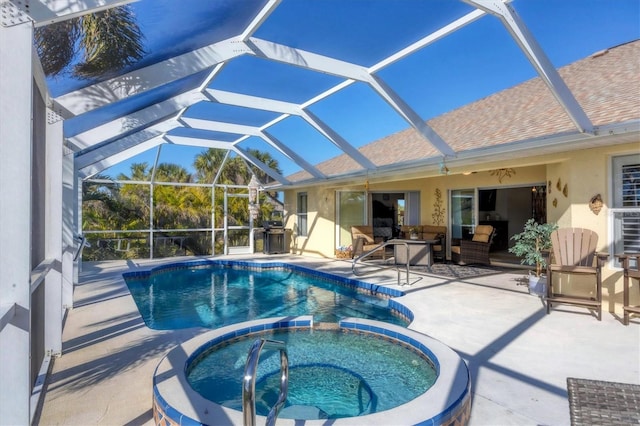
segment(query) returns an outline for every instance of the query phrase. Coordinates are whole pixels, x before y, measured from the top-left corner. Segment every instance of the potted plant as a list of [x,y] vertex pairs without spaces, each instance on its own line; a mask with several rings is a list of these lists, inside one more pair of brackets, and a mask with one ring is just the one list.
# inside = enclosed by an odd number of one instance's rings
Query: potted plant
[[420,228],[417,226],[413,226],[409,228],[410,238],[410,239],[415,240],[419,239],[418,238],[418,235],[420,231]]
[[525,264],[535,266],[535,274],[529,273],[529,292],[536,295],[544,295],[546,287],[546,278],[542,273],[546,266],[546,261],[542,252],[551,248],[551,241],[550,237],[551,233],[559,227],[555,224],[547,223],[542,224],[538,223],[532,218],[527,221],[522,232],[511,237],[515,242],[514,246],[509,248],[509,252],[521,257],[521,264]]

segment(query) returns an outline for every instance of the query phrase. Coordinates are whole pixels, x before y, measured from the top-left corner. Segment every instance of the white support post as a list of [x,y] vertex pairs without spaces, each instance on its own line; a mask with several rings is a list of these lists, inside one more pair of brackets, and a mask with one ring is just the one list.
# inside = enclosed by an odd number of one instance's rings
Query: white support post
[[[82,211],[83,199],[82,195],[83,185],[83,181],[78,174],[78,170],[74,165],[74,184],[75,182],[74,191],[74,217],[73,215],[74,223],[74,235],[77,237],[82,235]],[[75,286],[79,283],[79,273],[82,269],[82,257],[78,256],[74,263],[74,271],[73,282]],[[76,250],[79,248],[78,239],[75,237],[75,244]]]
[[62,233],[62,176],[63,124],[61,120],[54,123],[47,124],[46,131],[46,197],[45,218],[46,222],[45,251],[45,259],[55,259],[54,266],[45,279],[45,348],[53,357],[61,354],[62,346],[62,324],[63,314],[62,291],[62,244],[63,240]]
[[2,321],[4,325],[0,330],[0,423],[30,425],[30,397],[32,385],[30,381],[30,313],[31,237],[31,210],[32,92],[32,23],[28,21],[11,26],[0,25],[0,232],[0,313],[8,308],[11,316]]
[[223,223],[224,231],[223,229],[224,239],[224,254],[227,255],[229,254],[228,235],[228,189],[225,185],[224,190],[223,217]]
[[216,255],[215,250],[215,236],[216,232],[215,221],[216,218],[215,213],[216,208],[215,199],[215,190],[216,192],[215,178],[211,185],[211,204],[212,208],[211,213],[211,235],[212,239],[211,244],[211,255],[214,256]]
[[74,259],[76,248],[76,243],[74,242],[75,224],[76,195],[74,171],[74,155],[72,151],[68,150],[62,159],[62,232],[62,305],[69,309],[73,307]]

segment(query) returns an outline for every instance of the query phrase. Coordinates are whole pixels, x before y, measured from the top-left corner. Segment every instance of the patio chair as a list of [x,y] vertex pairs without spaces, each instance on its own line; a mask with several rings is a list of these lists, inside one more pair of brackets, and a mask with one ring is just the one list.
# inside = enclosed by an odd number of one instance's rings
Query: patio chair
[[[374,249],[382,243],[382,241],[376,242],[373,231],[373,226],[360,225],[360,226],[351,226],[352,246],[352,256],[354,258]],[[380,248],[371,254],[368,258],[379,258],[386,259],[385,248],[380,247]]]
[[439,240],[439,243],[431,245],[433,257],[434,261],[446,262],[446,238],[447,226],[426,225],[422,225],[422,239],[429,240]]
[[[597,311],[597,320],[601,321],[602,315],[602,283],[601,270],[609,255],[595,252],[599,236],[592,230],[580,228],[562,228],[551,233],[552,251],[546,251],[547,275],[547,292],[546,303],[547,315],[554,304],[565,304],[578,306]],[[553,279],[554,273],[582,275],[592,276],[595,280],[595,287],[591,290],[592,296],[581,296],[564,294],[556,291],[558,287],[554,286]]]
[[[631,278],[638,280],[639,285],[640,287],[640,253],[632,253],[628,254],[621,254],[617,255],[623,265],[624,274],[623,283],[623,324],[628,326],[631,313],[632,314],[640,314],[640,305],[630,303],[630,294]],[[631,268],[631,260],[635,259],[635,268]]]
[[461,240],[460,245],[452,246],[451,251],[452,262],[460,264],[479,264],[490,265],[489,251],[495,235],[495,231],[492,225],[477,225],[472,240]]

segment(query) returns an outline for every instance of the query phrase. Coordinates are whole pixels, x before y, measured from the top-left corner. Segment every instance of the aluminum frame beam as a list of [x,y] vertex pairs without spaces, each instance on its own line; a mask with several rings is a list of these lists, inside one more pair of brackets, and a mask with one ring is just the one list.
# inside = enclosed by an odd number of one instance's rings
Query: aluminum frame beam
[[206,88],[204,92],[207,98],[213,102],[229,105],[281,113],[282,114],[297,115],[301,115],[302,109],[300,105],[294,103],[260,97],[215,89]]
[[226,40],[200,48],[158,63],[113,78],[69,93],[53,99],[53,109],[65,118],[76,116],[141,93],[164,85],[181,78],[189,76],[244,54],[237,46],[243,44],[236,38]]
[[[333,74],[347,80],[321,95],[300,105],[206,88],[206,83],[201,86],[205,97],[217,102],[290,114],[299,115],[346,154],[365,169],[376,169],[374,164],[317,117],[311,115],[303,108],[344,88],[356,81],[365,82],[430,143],[444,155],[454,156],[456,152],[432,129],[387,85],[372,73],[406,56],[484,15],[484,11],[475,11],[437,31],[378,63],[370,69],[343,61],[275,43],[250,36],[264,20],[278,5],[280,1],[271,1],[264,7],[245,31],[239,36],[197,50],[163,62],[161,67],[170,68],[171,62],[177,62],[205,49],[218,51],[217,60],[206,64],[217,66],[206,81],[211,81],[224,63],[237,55],[248,54],[301,67],[315,71]],[[192,127],[229,132],[260,137],[255,128],[223,123],[207,124],[204,119],[194,124],[191,118]],[[75,95],[71,93],[54,100],[69,114],[76,114],[99,106],[78,106],[72,100]],[[113,93],[117,99],[124,99],[130,92],[131,88],[123,91],[118,77],[84,90],[101,93],[112,87],[120,87],[120,93]],[[113,135],[116,130],[129,120],[122,117],[97,129],[93,135],[109,130],[105,136]],[[79,147],[85,147],[89,144],[99,143],[96,137],[86,133],[69,141]],[[154,75],[159,63],[138,71],[127,74],[126,78],[142,78],[149,80],[147,76],[151,71]],[[146,87],[136,87],[135,92],[147,90],[157,86],[148,83]],[[308,169],[308,166],[294,160],[301,168]],[[165,82],[169,80],[161,76],[155,80]],[[190,105],[202,99],[197,95]],[[230,54],[229,45],[233,45],[234,53]],[[196,72],[196,68],[192,68],[187,74]],[[246,49],[238,49],[238,45],[243,45]]]
[[377,166],[372,162],[358,150],[351,145],[329,126],[309,110],[304,110],[303,117],[306,121],[334,144],[365,169],[375,169]]
[[108,157],[81,168],[78,167],[78,176],[82,179],[86,179],[101,172],[109,167],[155,147],[163,143],[163,139],[164,133],[135,144],[128,148],[120,151]]
[[287,179],[278,173],[277,173],[261,161],[254,156],[249,153],[245,150],[239,147],[235,146],[233,149],[237,154],[257,167],[265,173],[275,180],[279,182],[283,185],[288,185],[291,183]]
[[85,0],[81,1],[65,0],[32,0],[24,2],[27,7],[24,7],[22,2],[14,0],[6,0],[13,3],[33,20],[36,27],[66,20],[102,10],[131,3],[137,0]]
[[288,180],[242,148],[233,145],[226,141],[198,138],[183,136],[167,135],[165,138],[167,142],[179,145],[198,146],[208,148],[220,149],[234,152],[260,169],[266,174],[284,185],[289,184]]
[[209,120],[183,116],[180,121],[190,128],[197,129],[229,133],[243,135],[260,136],[260,128],[255,126],[251,126],[226,122],[222,122],[213,120]]
[[67,145],[79,152],[114,138],[124,133],[129,133],[137,129],[142,130],[153,123],[158,123],[166,120],[170,121],[175,120],[184,109],[196,103],[207,99],[201,92],[192,90],[137,111],[131,114],[100,125],[78,134],[67,138]]
[[176,118],[164,121],[135,133],[117,140],[113,142],[84,153],[80,153],[76,158],[76,166],[81,169],[85,168],[91,164],[106,160],[120,153],[133,148],[137,145],[155,137],[161,136],[173,129],[180,126]]
[[269,0],[267,3],[240,35],[239,38],[244,41],[246,41],[261,26],[275,9],[278,7],[282,0]]
[[[471,12],[402,49],[368,68],[341,60],[254,37],[254,33],[280,4],[280,0],[269,0],[240,35],[187,53],[160,63],[60,97],[53,101],[68,116],[73,116],[150,89],[210,67],[212,71],[194,94],[181,94],[175,98],[193,98],[180,104],[185,109],[204,98],[220,103],[277,112],[283,115],[261,128],[236,124],[183,117],[183,122],[191,127],[240,134],[242,140],[249,136],[257,136],[262,138],[316,178],[327,178],[291,149],[282,141],[275,142],[263,133],[271,125],[292,115],[300,116],[347,155],[365,169],[374,171],[377,167],[370,160],[305,108],[358,81],[366,83],[428,142],[444,156],[456,156],[456,152],[396,93],[375,73],[387,66],[429,45],[488,14],[494,15],[501,20],[580,131],[592,134],[593,126],[584,112],[532,36],[507,1],[479,0],[462,0],[475,8]],[[299,104],[206,88],[228,61],[245,54],[337,76],[345,80],[322,94]],[[109,140],[132,117],[144,126],[154,119],[149,107],[144,113],[140,111],[69,139],[69,144],[82,149]],[[87,94],[95,98],[83,101]],[[239,141],[228,143],[236,146]],[[124,144],[128,150],[130,145]]]
[[58,122],[46,124],[46,171],[45,218],[46,222],[45,229],[45,258],[54,259],[54,266],[45,279],[45,348],[52,355],[57,356],[62,353],[62,328],[63,316],[62,283],[63,205],[63,122]]
[[294,151],[280,141],[273,135],[266,131],[262,131],[262,137],[264,140],[301,167],[306,171],[316,178],[321,179],[326,179],[326,175],[319,171],[316,167],[309,163],[303,158]]
[[166,135],[164,138],[167,143],[178,145],[188,146],[192,146],[225,150],[233,150],[233,146],[227,141],[223,141],[219,140],[202,138],[183,136],[170,135]]
[[594,135],[594,126],[562,78],[525,24],[519,17],[511,5],[507,1],[483,0],[462,0],[473,6],[484,10],[499,18],[528,59],[540,77],[549,88],[551,92],[580,132]]
[[373,89],[395,110],[435,148],[445,156],[456,156],[455,152],[415,111],[380,78],[373,75],[370,84]]

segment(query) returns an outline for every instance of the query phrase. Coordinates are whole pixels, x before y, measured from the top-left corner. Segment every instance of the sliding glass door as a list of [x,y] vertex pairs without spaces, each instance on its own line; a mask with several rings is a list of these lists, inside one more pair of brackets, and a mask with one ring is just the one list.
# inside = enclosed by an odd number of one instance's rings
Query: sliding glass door
[[338,221],[337,220],[336,240],[338,246],[348,246],[352,244],[351,237],[351,226],[367,224],[367,194],[363,191],[339,191],[336,196],[338,209],[337,213]]
[[452,241],[463,239],[470,239],[473,233],[476,222],[476,213],[475,205],[476,193],[475,189],[464,189],[460,190],[454,190],[450,191],[450,213],[451,235]]

